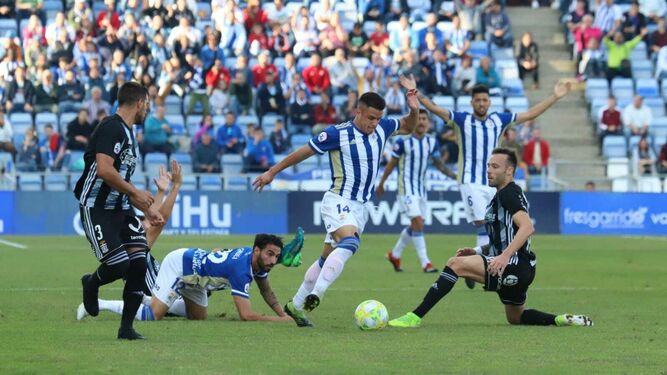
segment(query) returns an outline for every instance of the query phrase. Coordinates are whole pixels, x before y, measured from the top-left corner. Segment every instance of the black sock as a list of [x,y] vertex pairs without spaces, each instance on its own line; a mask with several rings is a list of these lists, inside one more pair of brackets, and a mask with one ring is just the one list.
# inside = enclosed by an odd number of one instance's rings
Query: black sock
[[125,251],[122,251],[104,260],[104,261],[92,275],[88,282],[97,287],[108,284],[123,277],[127,274],[130,265],[128,256]]
[[439,302],[446,294],[450,292],[458,279],[458,275],[449,267],[445,267],[439,278],[436,281],[431,287],[425,296],[422,303],[412,312],[421,318],[427,314],[433,306]]
[[146,251],[144,250],[129,254],[130,264],[123,294],[124,307],[122,312],[121,327],[122,330],[132,328],[134,319],[137,311],[142,302],[144,281],[147,266],[146,259]]
[[543,326],[550,325],[556,325],[555,319],[556,317],[555,315],[547,313],[532,309],[527,309],[523,311],[519,322],[523,325],[539,325]]

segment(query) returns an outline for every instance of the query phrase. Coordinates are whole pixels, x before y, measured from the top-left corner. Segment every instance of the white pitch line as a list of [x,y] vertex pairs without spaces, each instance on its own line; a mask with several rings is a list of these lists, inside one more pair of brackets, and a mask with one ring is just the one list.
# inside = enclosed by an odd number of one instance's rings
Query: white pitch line
[[0,240],[0,244],[4,244],[11,247],[22,249],[27,249],[28,247],[24,245],[17,243],[1,239]]

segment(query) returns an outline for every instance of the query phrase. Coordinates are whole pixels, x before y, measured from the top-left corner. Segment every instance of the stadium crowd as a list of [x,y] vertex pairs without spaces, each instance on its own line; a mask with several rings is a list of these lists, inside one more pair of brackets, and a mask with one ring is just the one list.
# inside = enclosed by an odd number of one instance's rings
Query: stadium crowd
[[[539,49],[529,33],[522,35],[514,47],[514,34],[502,1],[458,0],[454,1],[364,0],[358,3],[326,0],[311,3],[214,0],[210,2],[172,1],[0,0],[0,97],[4,114],[0,115],[0,150],[11,153],[20,172],[80,168],[80,154],[97,122],[114,110],[119,85],[131,79],[149,87],[152,113],[138,133],[142,158],[154,153],[187,155],[196,173],[220,173],[222,154],[242,154],[245,170],[264,170],[280,155],[305,143],[310,135],[326,126],[351,119],[358,94],[371,90],[381,93],[387,99],[387,115],[398,115],[407,109],[397,78],[399,74],[413,74],[420,90],[448,108],[470,110],[468,94],[475,83],[486,83],[496,96],[491,110],[523,110],[528,104],[524,97],[518,106],[509,104],[511,99],[524,96],[522,80],[529,76],[535,89],[539,84]],[[581,35],[573,47],[585,68],[581,76],[615,76],[627,73],[623,58],[640,37],[650,39],[639,23],[614,18],[614,23],[602,20],[604,7],[614,7],[612,0],[599,5],[594,25],[589,25],[587,2],[575,1],[566,24],[573,35]],[[530,173],[541,173],[549,160],[549,146],[530,122],[506,134],[505,144],[514,144]],[[583,46],[603,35],[583,31],[600,24],[624,31],[600,42],[619,54],[596,72]],[[455,131],[435,121],[444,162],[455,165],[458,155]],[[646,17],[629,16],[649,22],[661,18],[652,12]],[[664,20],[655,33],[664,32]]]

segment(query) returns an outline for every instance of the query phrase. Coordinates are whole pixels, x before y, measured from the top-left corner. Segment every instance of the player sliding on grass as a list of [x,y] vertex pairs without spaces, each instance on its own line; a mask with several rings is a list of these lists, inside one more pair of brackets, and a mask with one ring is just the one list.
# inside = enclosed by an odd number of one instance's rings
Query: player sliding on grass
[[395,143],[391,158],[386,167],[376,190],[377,197],[384,193],[384,183],[398,164],[398,200],[403,213],[409,217],[411,221],[409,226],[403,229],[394,248],[387,253],[387,258],[397,273],[403,271],[400,264],[401,256],[410,240],[414,245],[424,273],[437,273],[438,271],[432,264],[428,257],[424,233],[424,218],[427,213],[426,172],[430,160],[437,169],[451,178],[456,179],[456,175],[440,161],[436,137],[427,134],[431,126],[428,111],[420,108],[417,126],[411,135],[399,138]]
[[332,186],[324,195],[321,207],[321,213],[327,233],[322,256],[312,264],[305,274],[304,280],[293,299],[285,307],[285,311],[294,318],[298,326],[312,326],[304,311],[311,311],[318,306],[326,291],[341,274],[346,263],[358,249],[360,245],[360,237],[368,218],[380,162],[386,142],[393,133],[410,134],[416,126],[419,108],[414,81],[400,77],[408,91],[407,100],[410,111],[408,115],[398,119],[382,119],[385,101],[381,96],[373,92],[364,93],[359,99],[355,116],[353,120],[329,127],[318,135],[312,138],[308,144],[295,151],[255,180],[252,185],[258,190],[269,184],[279,172],[314,155],[328,152],[332,177]]
[[528,213],[528,203],[520,187],[514,183],[514,175],[517,165],[516,153],[512,150],[497,147],[493,152],[488,164],[487,174],[489,186],[496,188],[496,194],[487,207],[486,216],[486,227],[489,237],[489,244],[481,247],[459,249],[454,257],[449,259],[444,270],[428,291],[422,302],[415,310],[388,322],[389,326],[406,328],[420,326],[423,317],[446,295],[451,291],[459,277],[469,278],[484,285],[484,290],[496,292],[505,307],[507,321],[511,324],[534,325],[579,326],[592,326],[593,322],[587,316],[566,314],[556,315],[532,309],[525,309],[527,291],[535,276],[536,255],[530,250],[530,237],[534,231],[531,219]]
[[[160,168],[159,178],[154,181],[158,190],[153,207],[163,216],[165,224],[169,218],[182,183],[181,167],[176,161],[172,161],[172,173],[167,173],[164,168]],[[301,251],[304,240],[303,230],[299,227],[295,238],[285,246],[277,262],[287,267],[298,267],[301,263]],[[149,252],[148,265],[145,280],[144,291],[146,295],[143,302],[144,306],[151,304],[152,290],[155,284],[160,265]],[[162,231],[164,225],[152,225],[144,220],[145,235],[148,247],[152,248]],[[99,299],[100,310],[121,314],[124,306],[123,301],[113,300],[103,300]],[[176,298],[167,313],[178,316],[187,317],[185,301],[181,298]],[[267,299],[276,298],[267,282],[258,282],[260,292],[268,303]],[[142,305],[136,313],[135,320],[146,320],[150,317],[144,315],[145,309]],[[77,321],[88,315],[83,305],[81,303],[77,310]],[[172,189],[163,201],[164,195],[169,188],[170,180],[172,184]],[[135,235],[142,235],[140,232]]]

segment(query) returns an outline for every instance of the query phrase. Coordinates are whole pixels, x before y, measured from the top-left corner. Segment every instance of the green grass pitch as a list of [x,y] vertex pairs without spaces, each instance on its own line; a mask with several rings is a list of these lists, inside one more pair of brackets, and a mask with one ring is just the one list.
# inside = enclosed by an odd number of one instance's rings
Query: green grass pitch
[[[550,312],[586,313],[596,322],[593,328],[520,327],[508,325],[496,294],[467,289],[462,281],[425,319],[421,328],[412,330],[386,329],[374,332],[361,332],[353,323],[353,310],[364,299],[377,299],[386,305],[392,318],[413,309],[437,276],[421,273],[412,247],[405,250],[403,274],[395,274],[383,256],[396,240],[396,235],[365,235],[360,249],[311,316],[315,329],[302,329],[288,323],[239,322],[229,291],[216,292],[211,298],[208,321],[193,322],[172,318],[159,322],[136,322],[137,330],[149,338],[142,342],[120,342],[115,338],[120,316],[103,312],[99,317],[76,321],[74,312],[81,299],[80,276],[98,265],[85,239],[73,237],[2,237],[27,246],[27,250],[0,245],[0,374],[329,374],[456,373],[485,374],[520,373],[553,374],[667,373],[667,325],[664,318],[667,307],[667,241],[663,238],[534,236],[533,243],[538,259],[536,278],[529,292],[527,306]],[[319,256],[322,235],[307,233],[303,266],[296,268],[275,267],[270,280],[282,304],[297,290],[306,268]],[[164,237],[159,240],[153,252],[159,260],[169,251],[180,247],[232,247],[252,244],[250,236],[208,237]],[[431,258],[439,268],[457,247],[470,244],[471,236],[427,235]],[[122,285],[118,283],[103,287],[101,298],[120,299]],[[269,310],[254,286],[251,292],[254,309],[268,314]]]

